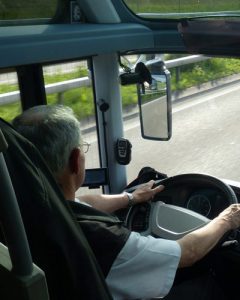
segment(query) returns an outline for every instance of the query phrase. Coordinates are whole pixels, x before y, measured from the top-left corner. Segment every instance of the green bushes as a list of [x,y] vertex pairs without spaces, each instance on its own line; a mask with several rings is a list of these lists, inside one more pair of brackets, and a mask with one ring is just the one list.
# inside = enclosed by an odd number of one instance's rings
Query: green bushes
[[[171,69],[172,77],[172,90],[183,90],[190,87],[199,85],[203,83],[221,78],[233,74],[240,73],[240,60],[236,59],[230,59],[215,58],[207,60],[198,63],[192,64],[187,65],[180,68],[180,77],[179,81],[176,81],[176,69]],[[94,113],[92,87],[85,87],[80,89],[75,89],[64,93],[64,98],[63,103],[72,107],[80,119],[92,116]],[[131,105],[137,104],[137,91],[135,85],[131,85],[127,86],[122,86],[121,89],[122,99],[122,103],[123,107]],[[58,103],[56,95],[48,95],[48,103]],[[169,55],[167,59],[173,59],[173,57]]]
[[7,121],[10,121],[21,112],[21,106],[19,102],[15,102],[17,103],[13,103],[5,105],[1,105],[0,108],[0,117]]
[[207,60],[201,62],[189,65],[183,66],[179,69],[180,75],[180,79],[178,82],[176,79],[176,70],[171,70],[172,78],[172,90],[181,90],[207,82],[235,74],[240,73],[240,59],[230,59],[214,58]]
[[240,8],[239,1],[235,0],[227,0],[229,1],[223,0],[214,1],[204,0],[180,0],[182,1],[170,0],[125,0],[126,4],[128,5],[130,9],[137,13],[149,13],[147,12],[154,13],[181,13],[200,12],[200,14],[203,12],[229,11],[239,10]]
[[[197,63],[183,66],[178,70],[179,74],[179,80],[177,80],[176,69],[171,69],[172,79],[172,91],[181,90],[207,82],[234,74],[240,73],[240,59],[231,59],[213,58]],[[93,96],[92,87],[81,87],[65,92],[61,95],[54,94],[46,96],[49,104],[60,103],[71,106],[74,110],[79,118],[82,119],[94,115]],[[64,74],[49,75],[45,76],[45,80],[46,84],[58,82],[72,79],[82,77],[87,75],[87,70],[81,68],[75,72]],[[135,84],[128,86],[122,86],[121,89],[123,107],[131,105],[137,104],[137,93]],[[0,110],[0,116],[6,120],[11,120],[14,116],[20,112],[20,102],[7,105],[1,105]],[[0,93],[4,93],[17,90],[17,85],[3,84],[0,87]],[[168,55],[164,57],[166,61],[180,56],[179,55]]]
[[[63,96],[59,100],[58,94],[48,95],[47,99],[49,104],[55,104],[57,103],[67,105],[73,108],[73,109],[80,120],[84,118],[90,117],[94,115],[93,95],[92,91],[92,87],[83,87],[81,88],[72,90],[65,92]],[[121,92],[123,100],[123,107],[134,104],[137,104],[137,97],[136,88],[135,84],[130,86],[126,86],[122,87]]]

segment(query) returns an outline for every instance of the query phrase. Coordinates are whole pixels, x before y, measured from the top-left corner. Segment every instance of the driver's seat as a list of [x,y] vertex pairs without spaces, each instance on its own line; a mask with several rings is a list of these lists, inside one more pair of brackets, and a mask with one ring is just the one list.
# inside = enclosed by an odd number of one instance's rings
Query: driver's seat
[[17,198],[26,232],[33,260],[45,273],[50,296],[50,300],[57,300],[102,299],[107,300],[112,298],[106,286],[104,278],[96,260],[80,227],[74,217],[52,175],[38,151],[30,142],[15,131],[11,125],[0,119],[0,127],[8,144],[8,149],[4,154],[5,159]]

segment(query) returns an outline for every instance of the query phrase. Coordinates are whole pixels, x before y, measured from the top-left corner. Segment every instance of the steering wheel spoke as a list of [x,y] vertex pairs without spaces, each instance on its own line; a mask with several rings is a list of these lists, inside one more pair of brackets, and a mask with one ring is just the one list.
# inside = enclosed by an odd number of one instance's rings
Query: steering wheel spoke
[[182,237],[188,233],[207,224],[211,220],[199,214],[188,209],[173,205],[166,204],[160,201],[159,201],[152,204],[152,213],[151,220],[150,229],[153,236],[161,237],[165,239],[176,240]]

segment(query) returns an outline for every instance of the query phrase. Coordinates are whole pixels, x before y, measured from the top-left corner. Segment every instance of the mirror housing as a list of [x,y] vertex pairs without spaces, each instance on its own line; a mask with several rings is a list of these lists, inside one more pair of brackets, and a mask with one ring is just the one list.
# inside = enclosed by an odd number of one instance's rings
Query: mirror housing
[[170,80],[171,76],[165,65],[163,61],[159,61],[149,66],[151,77],[152,78],[151,83],[145,81],[137,84],[138,100],[140,114],[141,134],[144,139],[157,140],[166,141],[170,139],[172,134],[172,116],[171,93],[171,89]]
[[131,69],[128,69],[128,71],[120,75],[120,76],[121,85],[138,84],[136,83],[142,84],[145,82],[147,82],[149,84],[153,83],[152,82],[152,77],[150,72],[143,62],[138,62],[135,68],[135,72],[131,72]]

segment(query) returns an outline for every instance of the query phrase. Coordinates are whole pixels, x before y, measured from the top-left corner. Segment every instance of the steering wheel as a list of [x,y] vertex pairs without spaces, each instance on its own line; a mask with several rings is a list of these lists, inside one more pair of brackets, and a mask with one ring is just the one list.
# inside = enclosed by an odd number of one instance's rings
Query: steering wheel
[[[135,222],[146,224],[142,227],[141,234],[146,235],[152,234],[151,235],[163,238],[174,240],[178,239],[190,232],[207,224],[210,220],[202,215],[183,207],[167,204],[161,201],[156,200],[157,196],[151,203],[143,203],[131,207],[126,218],[126,224],[129,229],[135,230]],[[166,190],[178,186],[183,187],[187,185],[202,186],[212,188],[216,188],[222,192],[226,200],[226,206],[239,202],[232,188],[227,184],[221,180],[219,178],[204,174],[188,174],[184,174],[178,175],[157,181],[155,185],[164,185]]]

